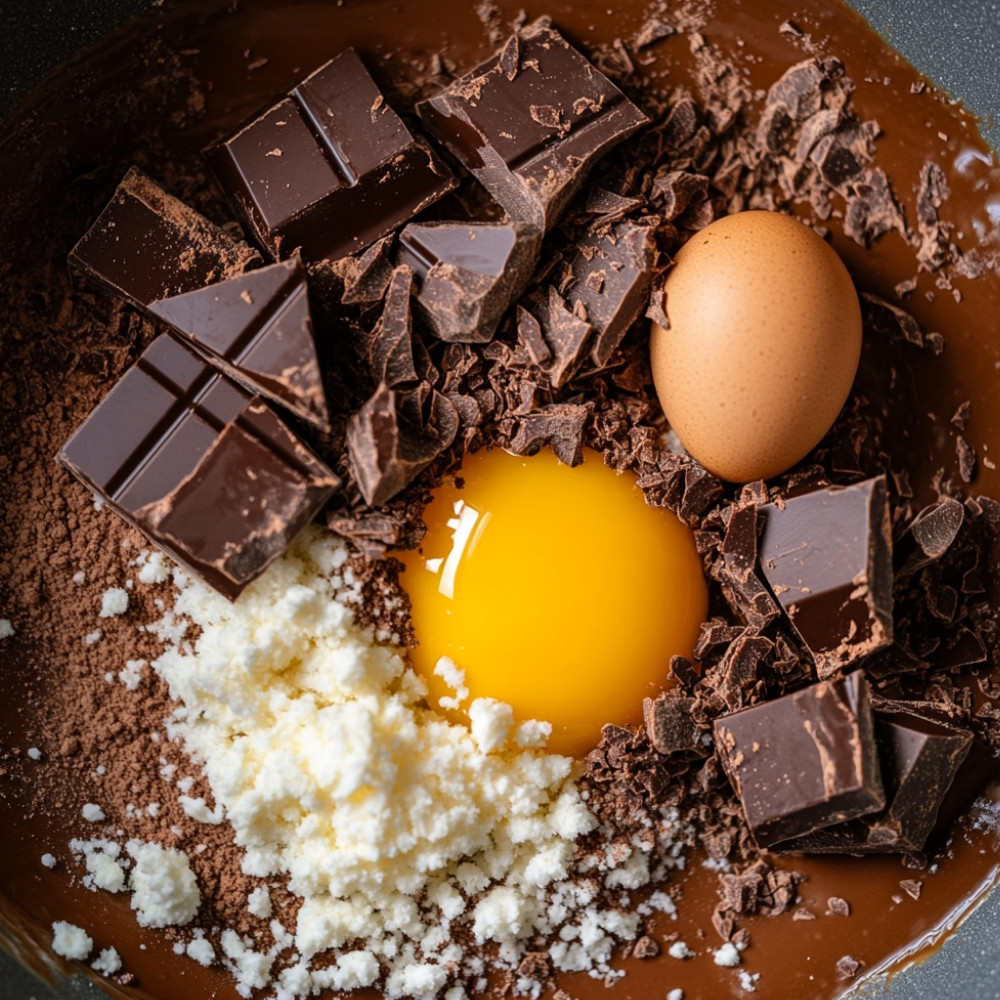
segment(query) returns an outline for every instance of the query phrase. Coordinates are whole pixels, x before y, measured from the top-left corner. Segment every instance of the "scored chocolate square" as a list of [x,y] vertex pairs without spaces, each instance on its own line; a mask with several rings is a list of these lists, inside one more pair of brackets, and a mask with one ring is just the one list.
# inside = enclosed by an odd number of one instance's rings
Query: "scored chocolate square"
[[765,847],[880,810],[885,804],[868,685],[861,670],[840,679],[818,682],[805,689],[715,720],[716,752],[742,804],[746,820],[759,846]]
[[797,633],[813,655],[819,677],[833,676],[893,641],[893,589],[891,529],[885,478],[880,476],[850,486],[819,489],[760,509],[763,525],[759,549],[762,572]]
[[417,105],[417,111],[432,135],[443,143],[513,218],[548,230],[559,216],[595,161],[614,145],[630,136],[649,119],[603,74],[543,18],[510,37],[499,52],[435,96]]
[[62,464],[165,552],[232,600],[289,546],[341,482],[258,397],[246,392],[172,334],[159,336],[115,385],[64,446],[59,455]]
[[228,137],[206,150],[206,157],[233,205],[260,243],[274,258],[286,258],[298,249],[306,261],[338,259],[363,248],[402,224],[455,186],[454,177],[422,139],[415,137],[387,102],[354,49],[347,49],[306,78],[285,98]]
[[313,331],[305,269],[298,257],[251,271],[245,275],[153,303],[148,311],[188,338],[205,357],[252,392],[258,392],[323,430],[329,430],[329,414]]

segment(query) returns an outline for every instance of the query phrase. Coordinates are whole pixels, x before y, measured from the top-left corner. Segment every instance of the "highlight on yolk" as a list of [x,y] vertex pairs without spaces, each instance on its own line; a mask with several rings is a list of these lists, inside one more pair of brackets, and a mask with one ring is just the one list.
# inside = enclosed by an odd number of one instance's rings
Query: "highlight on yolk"
[[640,723],[643,697],[656,695],[667,683],[671,656],[690,656],[707,609],[707,589],[691,531],[669,512],[647,506],[633,478],[605,467],[599,454],[585,451],[583,464],[571,469],[549,452],[526,458],[498,450],[467,456],[458,476],[464,485],[438,487],[423,515],[428,530],[420,550],[403,555],[406,570],[401,579],[410,598],[417,645],[411,659],[429,686],[432,706],[456,693],[433,671],[441,657],[449,657],[464,674],[469,694],[461,709],[480,696],[510,703],[517,723],[536,718],[553,724],[548,750],[580,757],[598,743],[603,725]]

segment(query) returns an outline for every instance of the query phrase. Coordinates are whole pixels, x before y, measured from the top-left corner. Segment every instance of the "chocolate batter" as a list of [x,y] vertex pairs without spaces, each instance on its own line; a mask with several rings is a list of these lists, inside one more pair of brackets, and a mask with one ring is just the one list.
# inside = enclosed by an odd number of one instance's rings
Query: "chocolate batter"
[[[91,893],[70,878],[64,861],[51,871],[38,861],[45,851],[66,860],[68,838],[82,834],[81,807],[95,798],[118,805],[112,821],[170,846],[207,845],[192,862],[220,921],[239,928],[248,919],[238,853],[224,829],[192,823],[158,775],[165,762],[198,776],[177,746],[150,741],[147,724],[171,710],[165,690],[147,673],[136,692],[104,679],[132,660],[155,656],[156,642],[136,627],[161,617],[169,588],[138,587],[123,617],[98,619],[102,592],[135,576],[134,558],[146,541],[103,511],[53,461],[60,444],[154,335],[149,321],[69,282],[65,254],[92,221],[129,165],[135,163],[220,224],[229,220],[218,194],[206,184],[198,152],[348,44],[356,46],[402,94],[418,63],[429,69],[436,54],[459,74],[489,54],[517,12],[513,3],[479,12],[458,3],[443,25],[438,4],[416,0],[399,9],[383,1],[345,7],[260,0],[231,11],[226,3],[173,6],[102,44],[96,52],[28,100],[0,137],[0,180],[9,200],[0,227],[3,434],[0,612],[16,629],[0,646],[5,679],[0,770],[0,918],[19,957],[41,970],[54,919],[78,922],[94,935],[97,948],[113,945],[122,953],[124,978],[103,985],[122,997],[236,997],[229,974],[175,957],[169,935],[139,930],[125,898]],[[882,125],[876,156],[915,225],[920,170],[927,159],[941,165],[950,191],[940,213],[955,226],[950,237],[967,251],[980,243],[988,261],[1000,184],[972,122],[937,96],[849,11],[812,0],[800,6],[755,2],[682,18],[665,14],[680,30],[638,51],[635,72],[665,89],[690,80],[696,31],[762,89],[811,53],[840,56],[856,84],[855,113]],[[951,919],[996,878],[996,833],[961,823],[933,870],[908,871],[897,858],[795,858],[787,864],[806,876],[795,912],[747,921],[751,942],[740,969],[755,975],[757,995],[837,997],[853,976],[883,968]],[[935,273],[918,273],[913,248],[891,231],[865,250],[833,219],[830,235],[861,289],[895,302],[896,287],[917,278],[904,303],[926,331],[941,331],[945,353],[915,355],[905,393],[918,404],[901,416],[898,447],[906,452],[913,486],[928,501],[936,469],[962,477],[960,436],[978,457],[974,491],[1000,497],[1000,479],[988,449],[1000,426],[1000,348],[982,327],[1000,303],[1000,277],[985,264],[977,277],[959,275],[941,288]],[[645,998],[680,986],[688,997],[740,995],[737,973],[704,960],[682,962],[664,955],[630,959],[611,996]],[[540,7],[586,50],[636,36],[648,21],[643,6],[610,12],[607,3],[557,3]],[[655,928],[664,947],[674,933],[700,953],[721,944],[709,918],[717,901],[717,876],[695,860],[680,880],[679,918]],[[562,986],[572,997],[606,996],[602,982],[567,979]],[[963,430],[948,420],[970,399],[973,407]],[[162,808],[137,820],[125,808],[155,802]],[[294,913],[294,897],[274,892],[278,913]],[[801,31],[778,30],[790,18]]]

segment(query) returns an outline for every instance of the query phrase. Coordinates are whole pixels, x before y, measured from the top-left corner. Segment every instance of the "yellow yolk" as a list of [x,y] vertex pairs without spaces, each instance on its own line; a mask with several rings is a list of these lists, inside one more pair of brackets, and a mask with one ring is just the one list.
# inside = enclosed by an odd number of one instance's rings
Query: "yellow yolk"
[[411,658],[430,688],[429,702],[436,707],[456,692],[434,671],[441,657],[449,657],[464,674],[469,693],[461,708],[482,696],[511,704],[517,723],[536,718],[553,724],[550,751],[580,756],[598,743],[603,724],[631,725],[641,721],[643,697],[654,696],[667,684],[671,656],[690,656],[707,609],[707,591],[691,531],[669,512],[648,507],[633,478],[607,468],[598,454],[586,451],[583,464],[571,469],[547,451],[525,459],[498,450],[467,456],[458,477],[464,485],[439,487],[424,514],[428,530],[420,550],[405,554],[402,580],[410,598],[417,645]]

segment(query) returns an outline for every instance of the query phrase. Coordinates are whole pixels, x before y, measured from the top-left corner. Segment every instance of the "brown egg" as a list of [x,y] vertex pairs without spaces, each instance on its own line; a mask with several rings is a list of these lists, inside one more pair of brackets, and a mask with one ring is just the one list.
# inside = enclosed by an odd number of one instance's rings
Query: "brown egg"
[[692,237],[679,252],[665,285],[665,308],[670,328],[653,325],[650,347],[654,384],[667,419],[688,452],[709,470],[726,480],[741,482],[777,475],[804,457],[829,430],[847,398],[858,367],[861,344],[861,309],[851,278],[836,252],[809,228],[789,216],[763,211],[750,211],[719,219]]

